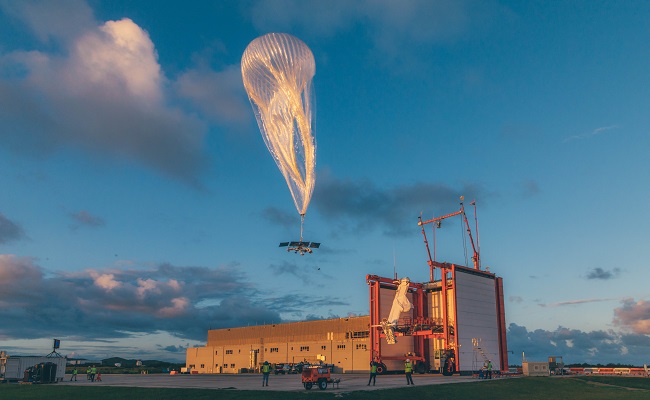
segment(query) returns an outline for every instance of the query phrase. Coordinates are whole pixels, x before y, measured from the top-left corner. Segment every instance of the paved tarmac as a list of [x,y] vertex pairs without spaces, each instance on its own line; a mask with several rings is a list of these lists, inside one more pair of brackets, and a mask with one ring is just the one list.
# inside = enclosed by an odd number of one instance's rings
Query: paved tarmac
[[[84,375],[80,374],[77,381],[69,381],[71,375],[67,375],[65,380],[56,384],[73,385],[113,386],[132,387],[213,389],[290,391],[305,391],[299,374],[285,375],[271,375],[269,379],[269,386],[262,387],[262,374],[206,374],[190,375],[184,374],[178,375],[156,374],[143,375],[133,374],[103,374],[101,382],[89,382]],[[408,388],[413,387],[406,385],[405,375],[401,374],[393,375],[381,375],[377,377],[375,386],[367,386],[369,374],[332,374],[332,379],[340,379],[339,387],[328,384],[327,391],[347,391],[372,390],[403,387]],[[482,381],[470,376],[454,376],[448,377],[435,374],[414,374],[413,379],[416,386]],[[317,387],[313,386],[312,391],[320,391]]]

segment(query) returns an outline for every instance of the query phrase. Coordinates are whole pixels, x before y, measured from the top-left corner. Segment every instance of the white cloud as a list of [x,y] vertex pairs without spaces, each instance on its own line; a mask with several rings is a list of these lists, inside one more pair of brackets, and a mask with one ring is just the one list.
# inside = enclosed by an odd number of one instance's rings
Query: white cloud
[[150,105],[159,106],[163,98],[161,69],[157,61],[157,57],[153,43],[146,32],[127,17],[119,21],[108,21],[98,29],[88,32],[77,40],[74,44],[73,53],[67,63],[68,71],[66,85],[80,91],[93,90],[100,90],[106,95],[128,96],[141,102],[141,106],[146,107]]
[[[135,160],[168,175],[193,184],[198,184],[199,178],[207,165],[208,157],[203,148],[203,140],[207,125],[195,116],[179,108],[170,106],[173,101],[168,96],[168,82],[157,59],[156,49],[148,34],[132,20],[125,18],[90,27],[73,37],[64,37],[67,52],[61,53],[30,50],[15,51],[0,55],[0,141],[20,152],[43,154],[70,145],[101,155]],[[70,20],[62,19],[59,24],[69,24]]]
[[90,271],[90,275],[93,279],[93,283],[97,286],[107,291],[110,291],[121,286],[122,284],[114,279],[115,278],[114,274],[100,274],[94,271]]
[[629,299],[624,299],[622,302],[622,306],[614,310],[615,317],[614,322],[615,324],[638,334],[650,335],[650,301]]

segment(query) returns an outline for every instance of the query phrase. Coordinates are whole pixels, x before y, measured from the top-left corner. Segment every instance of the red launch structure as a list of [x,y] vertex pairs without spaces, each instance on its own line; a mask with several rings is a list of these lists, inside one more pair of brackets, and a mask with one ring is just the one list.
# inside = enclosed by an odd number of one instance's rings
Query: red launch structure
[[[480,250],[478,244],[478,223],[476,219],[477,243],[475,244],[461,197],[460,210],[455,212],[425,221],[420,218],[418,224],[421,228],[428,257],[430,280],[424,283],[410,282],[408,288],[412,309],[391,329],[384,329],[388,305],[391,293],[396,290],[399,283],[396,275],[393,279],[368,274],[366,280],[369,287],[370,311],[370,359],[380,359],[380,373],[388,369],[389,363],[395,370],[406,357],[415,362],[415,369],[419,374],[433,370],[448,376],[458,371],[462,373],[475,370],[478,363],[482,366],[489,359],[502,371],[508,371],[508,355],[506,337],[503,280],[492,273],[481,270]],[[430,223],[440,227],[441,220],[461,215],[473,250],[472,268],[454,264],[437,262],[432,256],[424,227]],[[393,348],[395,341],[402,343],[406,340],[407,352],[401,353]],[[434,269],[440,269],[440,280],[434,280]],[[473,201],[474,213],[476,217],[476,205]]]

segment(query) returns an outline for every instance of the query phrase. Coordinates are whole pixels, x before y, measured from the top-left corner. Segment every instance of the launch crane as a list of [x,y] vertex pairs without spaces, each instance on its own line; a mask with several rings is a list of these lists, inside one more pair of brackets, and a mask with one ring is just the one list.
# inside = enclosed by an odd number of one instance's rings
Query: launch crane
[[[452,264],[437,262],[435,258],[435,229],[434,233],[434,256],[432,257],[424,226],[430,224],[436,224],[434,229],[440,227],[442,220],[461,215],[463,225],[468,235],[473,252],[472,259],[474,270],[481,271],[481,265],[478,229],[478,222],[476,216],[476,202],[472,201],[470,205],[474,206],[474,215],[476,226],[476,243],[465,211],[464,196],[460,196],[460,210],[449,214],[423,221],[421,215],[418,219],[418,224],[421,228],[427,252],[431,279],[426,283],[418,283],[369,275],[365,278],[370,287],[371,347],[373,357],[385,360],[401,360],[400,356],[383,353],[380,338],[385,338],[388,345],[396,343],[396,336],[409,336],[413,338],[413,353],[409,354],[411,360],[415,359],[422,370],[429,370],[428,339],[440,341],[441,372],[446,375],[453,374],[456,369],[456,361],[458,348],[456,304],[451,311],[448,296],[450,290],[455,293],[455,281],[454,274],[459,268],[470,269]],[[380,292],[382,288],[395,290],[395,297],[389,318],[380,318]],[[397,321],[394,310],[399,313],[410,311],[410,307],[396,307],[395,304],[402,305],[406,292],[411,294],[413,305],[412,316],[406,317]],[[438,313],[431,314],[428,293],[438,292]],[[434,268],[440,268],[442,277],[440,281],[434,281]]]
[[468,219],[466,215],[463,200],[464,202],[464,196],[460,196],[460,210],[449,214],[438,217],[436,217],[426,221],[422,221],[422,216],[418,217],[418,225],[422,227],[422,232],[429,259],[428,263],[430,267],[430,281],[433,282],[433,270],[437,263],[435,261],[435,238],[434,241],[434,258],[432,259],[431,254],[424,227],[425,224],[436,223],[436,228],[440,228],[442,220],[459,215],[462,217],[464,223],[469,237],[473,252],[472,261],[473,261],[474,269],[480,270],[480,253],[478,241],[479,240],[478,231],[478,224],[476,215],[476,202],[472,201],[470,205],[474,206],[474,212],[477,236],[477,241],[475,245]]

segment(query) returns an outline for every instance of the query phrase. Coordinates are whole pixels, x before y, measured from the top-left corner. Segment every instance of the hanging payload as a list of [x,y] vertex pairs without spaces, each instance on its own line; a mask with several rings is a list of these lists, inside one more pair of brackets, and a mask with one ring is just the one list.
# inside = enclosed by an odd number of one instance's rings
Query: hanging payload
[[380,324],[386,336],[387,344],[395,344],[397,341],[394,334],[394,330],[397,326],[398,321],[401,313],[411,311],[412,305],[407,297],[410,281],[409,277],[405,277],[396,282],[398,285],[391,309],[388,318],[382,319]]
[[254,40],[248,45],[243,54],[241,63],[243,82],[257,120],[260,131],[268,149],[285,179],[290,190],[297,210],[301,218],[300,241],[283,242],[279,245],[302,255],[319,247],[321,243],[305,242],[302,236],[305,215],[312,195],[315,183],[316,142],[313,132],[313,123],[314,111],[312,105],[313,100],[312,79],[315,74],[315,62],[312,52],[306,44],[294,36],[283,33],[269,33]]

